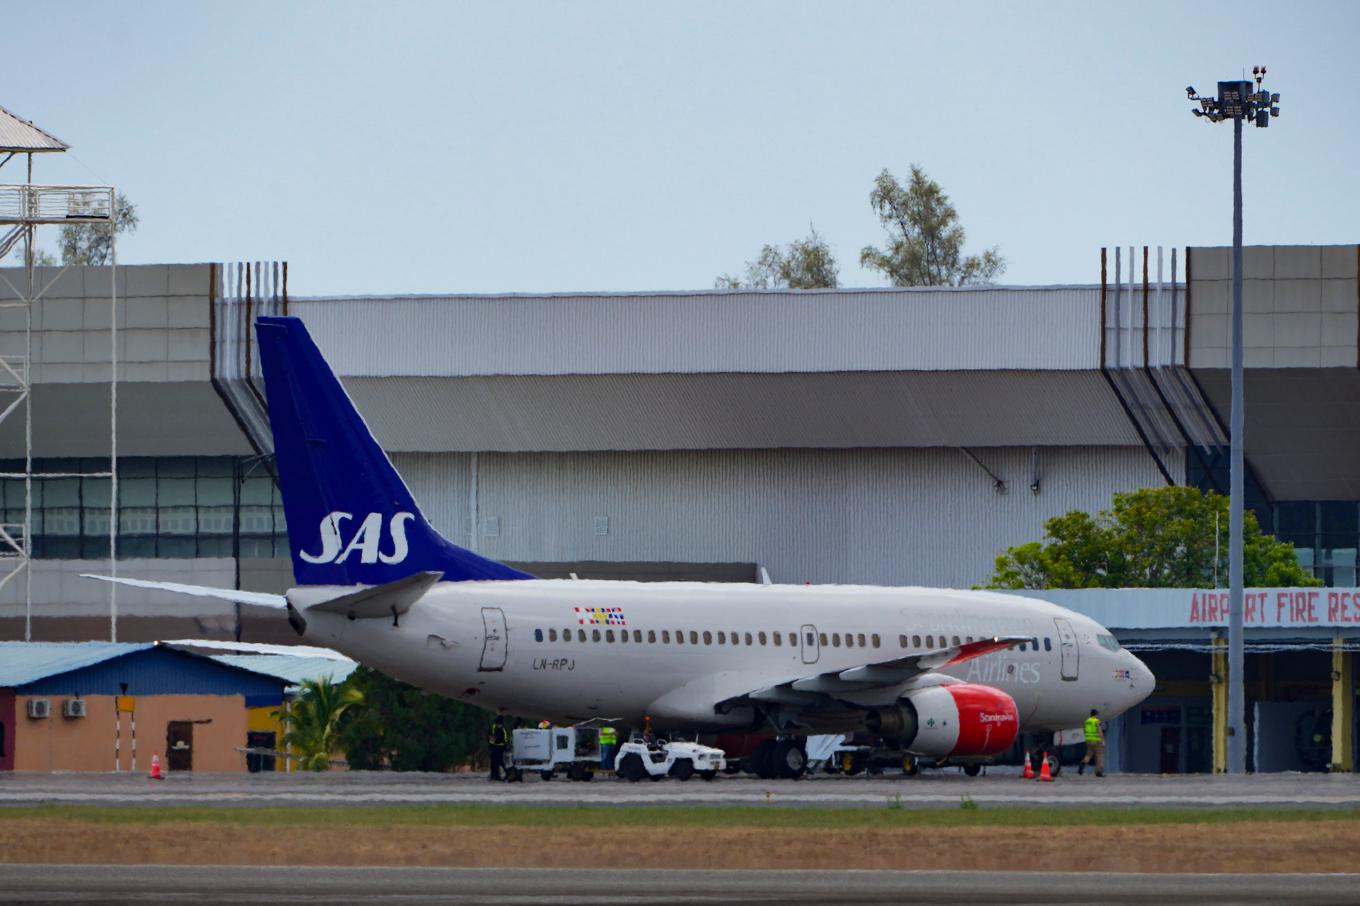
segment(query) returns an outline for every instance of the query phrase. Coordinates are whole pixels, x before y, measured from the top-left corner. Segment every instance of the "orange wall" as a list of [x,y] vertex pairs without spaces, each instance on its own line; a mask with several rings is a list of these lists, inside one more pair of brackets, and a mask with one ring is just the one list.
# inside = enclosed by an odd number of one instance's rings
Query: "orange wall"
[[[171,721],[211,721],[193,725],[193,771],[246,771],[245,755],[236,749],[247,744],[247,711],[243,696],[167,695],[136,697],[136,712],[121,714],[121,747],[116,769],[127,771],[132,769],[132,719],[135,715],[137,747],[137,771],[148,772],[152,754],[160,754],[163,770],[167,770],[166,745],[167,724]],[[44,696],[51,702],[52,716],[42,721],[26,718],[28,696],[16,696],[16,726],[13,735],[16,771],[115,771],[115,696],[85,696],[87,716],[81,719],[66,719],[60,715],[65,696]]]

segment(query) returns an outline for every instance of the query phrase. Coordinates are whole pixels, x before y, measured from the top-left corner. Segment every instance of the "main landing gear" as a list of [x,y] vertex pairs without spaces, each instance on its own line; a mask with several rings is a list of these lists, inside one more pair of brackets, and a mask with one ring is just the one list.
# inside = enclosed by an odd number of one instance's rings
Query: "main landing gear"
[[758,744],[749,759],[751,770],[763,779],[796,779],[802,777],[807,769],[807,753],[802,742],[795,738],[784,738],[772,740],[765,740]]

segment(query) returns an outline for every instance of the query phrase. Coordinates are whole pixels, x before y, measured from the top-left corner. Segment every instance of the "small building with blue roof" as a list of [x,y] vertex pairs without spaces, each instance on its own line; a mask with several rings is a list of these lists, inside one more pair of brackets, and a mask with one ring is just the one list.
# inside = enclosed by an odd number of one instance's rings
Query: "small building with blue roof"
[[154,754],[160,756],[164,771],[247,771],[247,745],[273,745],[251,732],[249,713],[282,705],[287,680],[160,643],[12,643],[0,643],[0,771],[146,771]]

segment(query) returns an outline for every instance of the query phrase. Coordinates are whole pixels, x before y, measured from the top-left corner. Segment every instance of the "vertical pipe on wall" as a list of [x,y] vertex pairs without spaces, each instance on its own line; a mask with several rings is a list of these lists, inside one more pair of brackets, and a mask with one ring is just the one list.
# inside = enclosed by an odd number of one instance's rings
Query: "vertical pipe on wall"
[[478,483],[478,453],[474,451],[470,455],[470,472],[468,505],[469,513],[469,538],[468,549],[475,552],[477,547],[479,516]]

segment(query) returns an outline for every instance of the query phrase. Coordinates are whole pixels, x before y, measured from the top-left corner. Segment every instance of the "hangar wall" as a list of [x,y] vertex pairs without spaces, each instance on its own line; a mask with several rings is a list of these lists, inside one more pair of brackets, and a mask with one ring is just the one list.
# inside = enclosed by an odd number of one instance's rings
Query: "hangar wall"
[[393,458],[432,523],[450,538],[495,559],[515,561],[645,561],[754,562],[766,567],[776,582],[909,584],[967,587],[986,581],[997,553],[1007,546],[1040,538],[1044,519],[1076,509],[1108,508],[1111,492],[1161,485],[1156,466],[1143,448],[1037,448],[1039,493],[1031,493],[1032,447],[975,450],[980,461],[1007,483],[1008,493],[998,494],[991,478],[960,449],[776,450],[475,454],[478,535],[469,537],[474,454],[395,454]]

